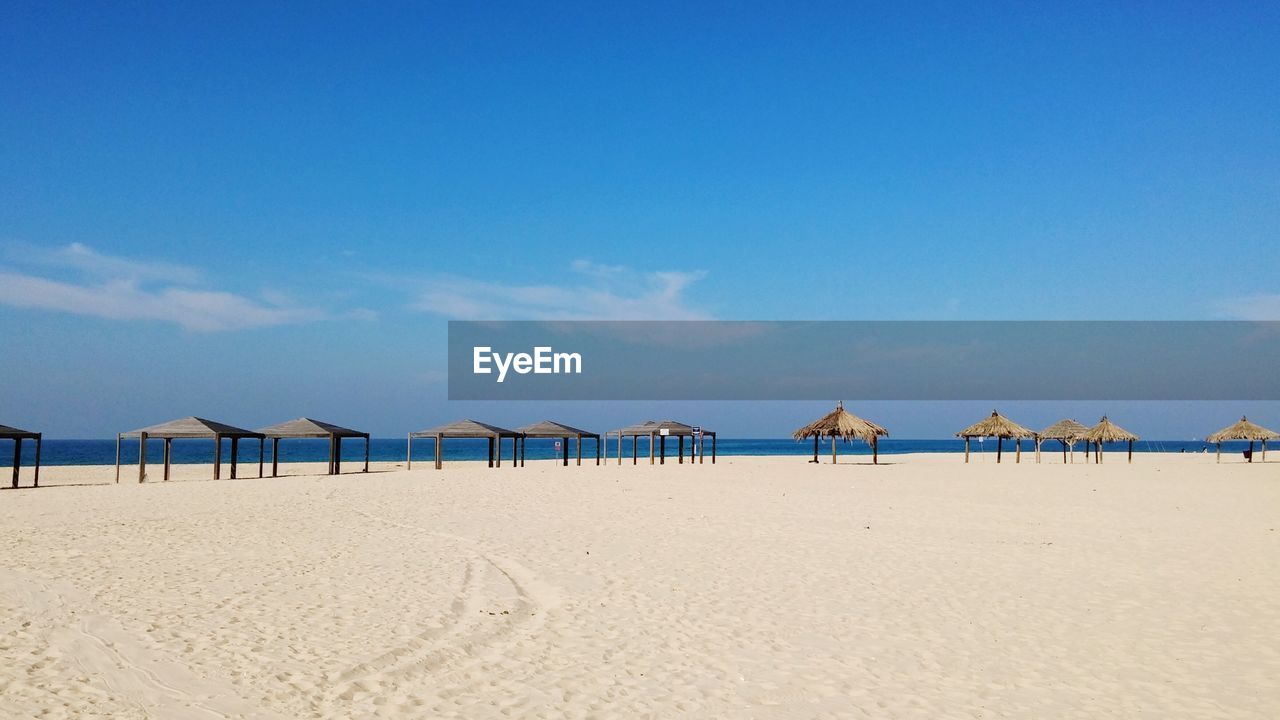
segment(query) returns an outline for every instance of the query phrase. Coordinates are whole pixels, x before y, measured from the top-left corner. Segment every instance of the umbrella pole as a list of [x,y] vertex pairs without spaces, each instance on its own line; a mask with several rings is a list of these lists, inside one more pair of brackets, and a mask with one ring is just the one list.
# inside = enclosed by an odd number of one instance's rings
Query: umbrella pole
[[814,450],[812,463],[817,464],[819,461],[818,455],[819,453],[819,436],[815,434],[814,437]]
[[1001,463],[1002,451],[1002,445],[1003,437],[998,435],[997,463]]
[[964,461],[966,464],[969,463],[970,457],[970,438],[965,436],[965,457]]
[[836,436],[833,434],[831,437],[832,459],[832,463],[835,464],[837,463],[837,453]]

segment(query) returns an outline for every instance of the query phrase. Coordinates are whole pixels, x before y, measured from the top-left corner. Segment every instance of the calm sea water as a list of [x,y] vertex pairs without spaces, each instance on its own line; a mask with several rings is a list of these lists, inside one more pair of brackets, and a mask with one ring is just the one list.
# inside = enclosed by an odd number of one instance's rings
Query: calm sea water
[[[41,460],[44,465],[102,465],[115,463],[115,440],[44,440]],[[812,454],[812,442],[796,442],[789,439],[721,439],[716,446],[719,456],[778,455],[802,456]],[[927,440],[887,439],[880,443],[880,453],[886,455],[910,453],[963,453],[964,441],[955,439]],[[281,441],[280,462],[324,462],[327,458],[327,442],[322,440],[296,439]],[[212,440],[176,440],[172,446],[174,464],[210,464],[214,452]],[[1200,441],[1144,441],[1135,442],[1135,452],[1213,452],[1213,446]],[[449,460],[486,460],[488,447],[484,440],[446,440],[444,447]],[[373,462],[403,461],[407,452],[404,438],[378,438],[371,441],[370,458]],[[529,439],[527,449],[527,459],[547,459],[558,456],[553,440]],[[346,440],[343,444],[343,462],[363,462],[364,440]],[[433,440],[425,439],[414,441],[414,460],[426,462],[432,458]],[[257,463],[258,443],[244,440],[240,449],[240,463]],[[870,455],[870,448],[863,443],[839,443],[841,455]],[[137,463],[138,443],[125,441],[122,451],[122,463]],[[148,462],[161,462],[163,441],[153,440],[148,443]],[[13,454],[8,443],[0,451],[0,467],[9,466]],[[972,444],[975,452],[995,453],[995,441]],[[1240,452],[1248,448],[1248,443],[1231,442],[1223,445],[1223,452]],[[34,442],[24,442],[24,464],[34,461]],[[594,442],[586,440],[583,445],[583,458],[595,458]],[[668,439],[668,457],[676,457],[676,439]],[[1047,452],[1060,452],[1060,445],[1054,440],[1044,445]],[[647,439],[641,439],[639,456],[648,457]],[[631,441],[623,440],[623,456],[629,456],[632,451]],[[830,441],[823,441],[820,452],[824,457],[830,454]],[[229,443],[224,442],[223,461],[230,462]],[[511,446],[509,440],[504,444],[503,457],[510,458]],[[1023,442],[1024,452],[1034,448],[1033,443]],[[616,441],[609,444],[609,452],[616,454]],[[572,460],[575,450],[571,440],[569,451]],[[1118,444],[1110,451],[1124,450],[1124,445]],[[1012,453],[1012,443],[1006,443],[1005,450]],[[270,442],[265,452],[270,462]]]

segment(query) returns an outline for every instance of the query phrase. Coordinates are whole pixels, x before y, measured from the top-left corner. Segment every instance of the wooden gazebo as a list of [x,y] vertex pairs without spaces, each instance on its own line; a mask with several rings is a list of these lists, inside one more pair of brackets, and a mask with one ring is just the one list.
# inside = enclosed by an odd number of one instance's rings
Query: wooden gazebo
[[1046,440],[1056,440],[1061,443],[1064,465],[1068,460],[1068,451],[1071,451],[1071,461],[1074,462],[1074,444],[1083,437],[1089,431],[1088,427],[1072,419],[1063,419],[1036,434],[1035,440],[1036,450],[1036,462],[1040,463],[1042,443]]
[[1205,438],[1208,442],[1215,443],[1217,447],[1217,462],[1221,462],[1221,446],[1223,442],[1233,440],[1246,440],[1250,442],[1248,462],[1252,462],[1252,458],[1255,442],[1261,441],[1262,453],[1261,461],[1266,462],[1266,441],[1280,438],[1280,434],[1250,422],[1243,415],[1240,421]]
[[584,438],[594,439],[596,452],[596,465],[600,465],[601,459],[601,435],[549,420],[545,420],[519,428],[514,431],[521,435],[518,441],[519,449],[519,464],[524,467],[525,461],[525,449],[528,438],[558,439],[562,441],[562,464],[568,467],[569,459],[569,439],[576,439],[576,463],[579,467],[582,462],[582,442]]
[[637,463],[639,437],[649,437],[649,454],[650,464],[665,464],[666,454],[666,438],[673,436],[678,438],[679,463],[683,464],[684,460],[685,437],[690,439],[690,464],[705,462],[706,438],[710,437],[712,441],[711,456],[711,463],[715,465],[717,450],[717,437],[716,432],[669,419],[660,421],[647,421],[606,433],[606,439],[609,434],[617,436],[618,464],[622,463],[622,441],[625,436],[633,439],[633,465]]
[[831,437],[832,464],[837,463],[837,438],[847,442],[856,439],[864,440],[871,447],[873,455],[873,464],[878,464],[878,437],[888,437],[888,431],[882,426],[854,415],[844,410],[842,402],[838,402],[835,409],[821,418],[795,431],[792,436],[797,442],[813,437],[814,451],[811,463],[818,463],[819,441],[821,437]]
[[1134,442],[1140,438],[1136,435],[1112,423],[1107,416],[1103,416],[1098,424],[1092,428],[1083,436],[1086,442],[1086,461],[1088,457],[1089,445],[1093,444],[1095,452],[1095,463],[1099,464],[1103,462],[1104,448],[1104,443],[1113,442],[1128,442],[1128,462],[1132,463]]
[[262,433],[192,416],[119,434],[117,438],[116,457],[116,482],[119,483],[120,471],[121,445],[123,438],[139,437],[139,469],[138,482],[143,482],[146,474],[147,440],[153,438],[163,439],[164,480],[169,481],[171,461],[171,444],[174,439],[213,439],[215,445],[213,479],[220,479],[222,442],[224,438],[230,440],[231,458],[231,478],[237,478],[238,449],[240,439],[259,439],[259,477],[262,477],[265,437]]
[[341,473],[341,442],[343,438],[364,438],[365,453],[363,472],[368,472],[369,466],[370,434],[309,418],[298,418],[264,428],[258,431],[272,440],[272,477],[278,476],[279,446],[280,440],[285,438],[296,439],[306,438],[325,439],[329,440],[328,468],[327,473],[332,475]]
[[997,463],[1001,462],[1002,454],[1003,439],[1014,439],[1016,443],[1016,455],[1015,462],[1020,464],[1020,447],[1021,439],[1034,438],[1036,434],[1029,429],[1017,424],[993,410],[990,417],[957,433],[955,436],[965,438],[965,462],[969,463],[970,449],[970,442],[972,438],[996,437],[998,441],[997,446]]
[[34,475],[33,487],[38,487],[42,442],[42,433],[28,431],[5,425],[0,425],[0,439],[8,439],[14,441],[14,449],[12,473],[12,488],[19,488],[19,477],[21,462],[21,453],[23,441],[29,439],[35,441]]
[[512,441],[512,465],[517,467],[516,456],[516,446],[520,432],[468,419],[455,422],[416,432],[410,433],[408,437],[408,449],[407,468],[411,468],[413,439],[435,438],[434,459],[435,469],[441,469],[443,460],[442,441],[446,438],[488,439],[488,459],[489,467],[495,467],[495,449],[496,451],[496,466],[501,467],[501,440],[509,437]]

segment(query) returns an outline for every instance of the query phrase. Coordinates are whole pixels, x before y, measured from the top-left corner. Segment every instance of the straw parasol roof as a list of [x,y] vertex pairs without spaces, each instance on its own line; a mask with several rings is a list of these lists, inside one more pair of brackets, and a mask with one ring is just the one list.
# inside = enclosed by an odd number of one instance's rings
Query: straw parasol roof
[[1035,432],[1012,421],[993,410],[990,417],[966,428],[956,434],[957,437],[968,438],[992,437],[1018,439],[1035,437]]
[[1072,419],[1063,419],[1039,432],[1038,437],[1043,440],[1075,441],[1083,438],[1090,428]]
[[1088,442],[1097,443],[1135,441],[1140,437],[1129,432],[1111,422],[1108,417],[1103,416],[1098,424],[1088,430],[1084,437]]
[[889,435],[888,430],[877,424],[854,415],[843,409],[841,401],[834,410],[821,418],[793,432],[793,438],[798,441],[813,437],[837,437],[845,440],[860,439],[870,443],[876,442],[876,438]]
[[1280,438],[1280,434],[1250,422],[1243,415],[1240,421],[1207,437],[1206,440],[1211,443],[1219,443],[1232,440],[1264,441]]

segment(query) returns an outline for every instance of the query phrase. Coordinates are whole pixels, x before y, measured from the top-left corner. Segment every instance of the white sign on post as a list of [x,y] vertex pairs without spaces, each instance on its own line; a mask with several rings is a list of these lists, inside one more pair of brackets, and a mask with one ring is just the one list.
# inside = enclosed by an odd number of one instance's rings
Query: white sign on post
[[669,436],[670,432],[669,429],[665,428],[661,428],[659,431],[659,435],[662,436]]

